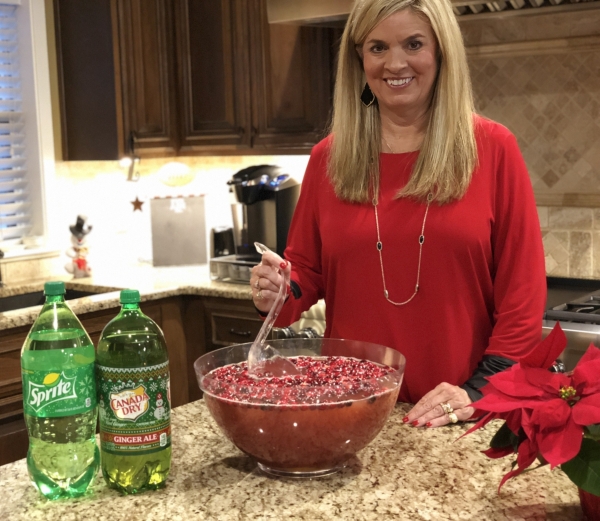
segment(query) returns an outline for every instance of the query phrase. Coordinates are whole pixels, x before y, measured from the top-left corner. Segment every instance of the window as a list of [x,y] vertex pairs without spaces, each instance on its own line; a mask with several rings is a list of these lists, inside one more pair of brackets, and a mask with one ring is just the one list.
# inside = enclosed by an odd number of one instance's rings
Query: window
[[48,170],[54,168],[54,153],[46,31],[45,2],[40,0],[0,0],[0,250],[14,256],[25,253],[22,238],[28,236],[46,236],[47,222],[43,195],[46,190]]
[[10,241],[18,241],[29,232],[31,227],[30,204],[27,194],[27,184],[24,157],[24,146],[23,119],[21,103],[16,12],[17,6],[0,5],[0,241],[4,246]]

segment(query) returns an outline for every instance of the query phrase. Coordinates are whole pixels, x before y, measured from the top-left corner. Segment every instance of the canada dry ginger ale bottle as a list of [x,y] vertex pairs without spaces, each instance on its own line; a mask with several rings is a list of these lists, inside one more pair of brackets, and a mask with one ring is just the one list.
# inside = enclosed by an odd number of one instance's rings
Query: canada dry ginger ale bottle
[[103,330],[97,349],[96,371],[100,417],[101,464],[104,478],[109,487],[117,489],[126,495],[163,486],[170,470],[171,453],[170,404],[170,387],[168,357],[164,336],[157,324],[144,314],[139,308],[140,296],[138,290],[123,290],[120,295],[121,311]]
[[99,467],[99,453],[95,437],[97,417],[97,407],[94,368],[94,348],[90,338],[65,301],[65,286],[63,282],[49,282],[44,285],[45,302],[24,343],[21,354],[24,415],[29,437],[29,447],[27,457],[28,472],[33,483],[44,496],[50,499],[82,496],[93,481]]

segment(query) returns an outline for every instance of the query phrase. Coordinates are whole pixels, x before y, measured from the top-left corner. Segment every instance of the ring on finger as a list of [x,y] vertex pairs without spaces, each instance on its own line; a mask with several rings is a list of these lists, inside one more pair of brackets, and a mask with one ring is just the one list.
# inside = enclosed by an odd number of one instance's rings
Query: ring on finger
[[450,412],[449,414],[448,412],[448,416],[450,420],[453,424],[458,422],[458,418],[456,414],[454,412]]
[[453,414],[453,409],[448,402],[444,402],[439,404],[445,414],[450,415],[452,412]]
[[259,289],[259,291],[258,291],[256,296],[259,300],[263,299],[262,290],[263,289]]
[[254,286],[256,289],[259,289],[259,280],[258,277],[255,283]]

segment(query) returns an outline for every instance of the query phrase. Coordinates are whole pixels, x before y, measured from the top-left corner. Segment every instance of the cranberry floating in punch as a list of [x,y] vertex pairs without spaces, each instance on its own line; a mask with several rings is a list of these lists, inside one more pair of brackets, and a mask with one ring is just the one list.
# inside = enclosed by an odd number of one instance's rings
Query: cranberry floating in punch
[[269,341],[269,345],[295,365],[300,374],[269,377],[258,377],[249,373],[247,361],[252,344],[241,344],[213,351],[200,357],[194,365],[199,384],[210,412],[221,429],[238,448],[255,459],[264,472],[277,476],[312,477],[330,474],[342,468],[347,461],[375,438],[386,422],[396,402],[405,367],[405,357],[397,351],[383,346],[352,340],[295,338]]

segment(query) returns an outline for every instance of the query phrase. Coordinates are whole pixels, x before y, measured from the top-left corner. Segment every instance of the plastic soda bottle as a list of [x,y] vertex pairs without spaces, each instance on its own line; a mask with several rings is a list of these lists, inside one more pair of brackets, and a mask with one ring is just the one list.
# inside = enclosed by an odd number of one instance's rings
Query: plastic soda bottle
[[45,302],[23,345],[21,355],[24,415],[29,437],[27,464],[29,475],[36,488],[48,499],[83,496],[97,474],[99,465],[99,452],[95,437],[97,417],[97,404],[94,369],[94,348],[91,340],[80,322],[65,302],[65,286],[63,282],[49,282],[44,285]]
[[138,291],[127,289],[120,292],[121,312],[105,326],[99,341],[97,352],[96,371],[100,417],[101,463],[103,476],[109,487],[117,489],[126,495],[163,486],[169,474],[171,459],[170,392],[168,356],[164,335],[158,325],[139,309],[140,295]]

